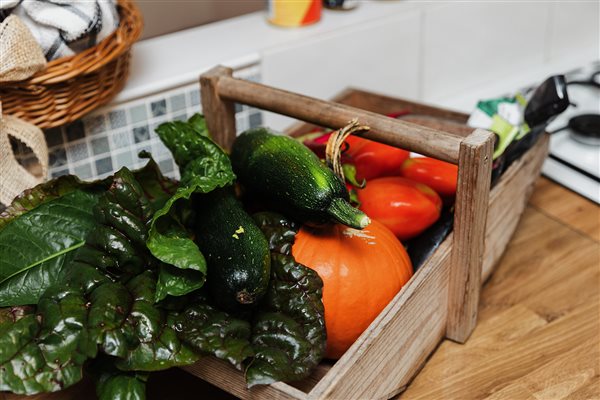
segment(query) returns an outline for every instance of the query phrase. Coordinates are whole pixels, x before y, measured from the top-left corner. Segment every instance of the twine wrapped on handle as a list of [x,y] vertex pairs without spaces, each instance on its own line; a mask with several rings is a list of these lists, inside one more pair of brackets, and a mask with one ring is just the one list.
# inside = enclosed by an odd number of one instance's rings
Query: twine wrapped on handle
[[[48,150],[44,135],[41,129],[16,117],[2,114],[2,106],[0,101],[0,202],[6,205],[10,204],[15,197],[23,191],[40,183],[48,175]],[[0,25],[0,83],[17,81],[26,79],[45,67],[46,61],[39,44],[35,40],[26,26],[15,16],[9,16]],[[13,152],[9,137],[10,136],[20,141],[31,149],[41,165],[42,177],[38,178],[19,164]]]

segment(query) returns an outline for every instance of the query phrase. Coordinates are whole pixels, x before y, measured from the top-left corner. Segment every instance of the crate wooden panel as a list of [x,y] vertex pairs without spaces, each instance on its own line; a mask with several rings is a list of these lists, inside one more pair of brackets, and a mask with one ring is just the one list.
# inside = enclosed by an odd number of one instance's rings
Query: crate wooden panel
[[[491,191],[489,187],[491,163],[492,137],[489,132],[469,128],[464,125],[467,118],[464,114],[350,88],[335,98],[335,102],[327,102],[232,78],[230,70],[219,66],[201,77],[203,96],[202,101],[210,131],[219,133],[217,139],[227,149],[235,138],[235,124],[232,112],[234,101],[287,115],[312,123],[337,129],[355,117],[373,129],[365,137],[459,164],[459,179],[454,230],[337,363],[324,361],[307,380],[290,384],[281,383],[246,389],[243,374],[225,362],[212,357],[206,357],[185,370],[241,398],[248,399],[385,399],[401,392],[420,369],[441,340],[446,337],[463,343],[475,326],[480,283],[486,279],[501,256],[515,228],[547,152],[548,142],[546,137],[509,168]],[[380,116],[407,109],[412,114],[405,119],[421,125]],[[293,127],[287,134],[297,135],[311,131],[311,124],[301,124]]]

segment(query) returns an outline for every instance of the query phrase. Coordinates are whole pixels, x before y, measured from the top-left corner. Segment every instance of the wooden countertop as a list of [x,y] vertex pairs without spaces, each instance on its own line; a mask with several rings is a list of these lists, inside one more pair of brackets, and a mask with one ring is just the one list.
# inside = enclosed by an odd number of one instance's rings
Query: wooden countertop
[[[480,305],[478,325],[467,343],[460,345],[446,340],[442,342],[410,385],[396,400],[431,399],[498,399],[519,400],[600,399],[600,207],[545,178],[540,179],[504,256],[483,289]],[[149,380],[148,400],[174,398],[174,389],[179,400],[202,398],[222,400],[235,398],[179,370],[157,373]],[[39,400],[92,398],[94,390],[89,383],[83,383],[59,394],[21,398]],[[21,397],[10,396],[11,400]]]
[[438,348],[404,393],[398,396],[398,400],[429,399],[536,399],[541,400],[578,399],[600,399],[600,207],[545,178],[540,178],[518,227],[502,259],[483,289],[480,304],[478,325],[466,344],[461,345],[445,340]]

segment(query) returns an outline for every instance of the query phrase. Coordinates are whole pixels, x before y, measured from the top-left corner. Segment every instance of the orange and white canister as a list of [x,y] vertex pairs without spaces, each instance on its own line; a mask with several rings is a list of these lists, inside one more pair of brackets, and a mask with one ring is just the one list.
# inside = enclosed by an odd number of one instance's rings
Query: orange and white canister
[[312,24],[320,20],[322,5],[322,0],[268,0],[268,21],[276,25],[286,27],[298,27]]

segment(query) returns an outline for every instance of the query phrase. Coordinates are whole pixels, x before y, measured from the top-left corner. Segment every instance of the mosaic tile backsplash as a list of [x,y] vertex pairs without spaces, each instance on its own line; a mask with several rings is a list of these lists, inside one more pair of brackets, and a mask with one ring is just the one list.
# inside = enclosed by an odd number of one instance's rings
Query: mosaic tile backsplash
[[[178,179],[179,173],[169,151],[162,143],[155,132],[155,128],[163,122],[174,120],[185,120],[201,110],[199,84],[192,84],[153,96],[107,108],[101,109],[67,126],[46,130],[45,134],[49,150],[50,178],[68,174],[73,174],[85,180],[89,180],[106,177],[124,166],[132,169],[142,167],[147,161],[138,157],[138,153],[143,150],[149,151],[157,162],[165,175]],[[244,105],[236,104],[236,121],[238,133],[262,124],[262,111]],[[235,75],[241,78],[260,82],[260,72],[257,66],[236,71]],[[26,166],[36,162],[32,154],[19,145],[17,150],[21,163]]]

